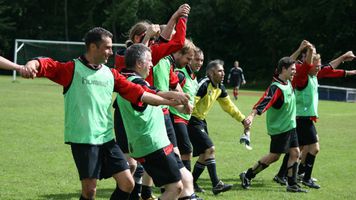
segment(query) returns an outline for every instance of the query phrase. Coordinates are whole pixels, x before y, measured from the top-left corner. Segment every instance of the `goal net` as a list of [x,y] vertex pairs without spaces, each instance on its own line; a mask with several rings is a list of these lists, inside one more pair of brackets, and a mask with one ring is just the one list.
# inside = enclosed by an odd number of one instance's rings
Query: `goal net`
[[319,99],[324,100],[342,101],[349,102],[356,102],[356,89],[354,88],[338,87],[327,85],[319,85],[318,92],[319,90]]
[[[38,57],[50,57],[56,60],[63,62],[68,61],[81,55],[85,52],[85,43],[83,42],[61,41],[41,40],[15,39],[14,58],[14,62],[20,64],[24,64],[31,59]],[[113,53],[123,48],[125,48],[125,44],[121,44],[113,43]],[[108,61],[107,66],[112,67],[114,66],[114,56],[111,56]],[[13,80],[16,81],[16,70],[13,73]]]

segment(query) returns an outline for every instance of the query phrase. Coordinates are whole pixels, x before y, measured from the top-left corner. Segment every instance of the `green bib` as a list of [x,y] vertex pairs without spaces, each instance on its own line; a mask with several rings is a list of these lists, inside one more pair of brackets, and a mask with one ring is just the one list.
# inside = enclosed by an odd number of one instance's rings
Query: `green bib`
[[308,75],[308,82],[307,87],[300,91],[299,90],[295,90],[296,98],[297,114],[295,115],[300,116],[305,116],[309,117],[310,116],[314,116],[318,117],[318,81],[316,76],[312,76]]
[[80,62],[79,60],[75,59],[74,72],[72,82],[68,91],[64,94],[65,114],[65,123],[64,138],[66,143],[77,143],[92,144],[96,145],[105,143],[115,138],[112,131],[113,125],[111,106],[112,96],[114,85],[114,79],[112,73],[109,68],[104,65],[98,70],[94,70],[90,69]]
[[[191,99],[189,101],[191,105],[194,105],[194,99],[199,87],[199,85],[196,78],[193,80],[188,72],[186,68],[182,68],[184,69],[177,69],[177,71],[182,71],[184,74],[186,79],[184,87],[182,88],[184,93],[188,94],[190,98]],[[191,116],[190,114],[185,114],[178,112],[176,108],[172,107],[169,108],[169,109],[171,113],[180,117],[186,120],[189,120]]]
[[[153,83],[156,88],[164,92],[169,91],[169,89],[170,81],[169,83],[170,77],[170,71],[171,65],[170,56],[166,56],[166,57],[161,59],[153,68],[153,75],[154,81]],[[168,108],[168,106],[164,105],[160,106],[163,108]]]
[[[148,105],[144,111],[138,111],[134,110],[130,102],[118,95],[117,98],[117,102],[119,106],[128,140],[129,148],[129,155],[135,158],[139,158],[149,154],[171,144],[168,138],[164,120],[164,116],[161,107]],[[132,76],[127,79],[132,82],[136,78],[142,78],[137,76]]]
[[283,85],[277,82],[274,82],[270,85],[275,85],[279,88],[280,88],[283,94],[284,99],[284,103],[280,109],[276,109],[272,107],[270,107],[267,111],[266,120],[267,126],[267,130],[269,135],[276,135],[290,130],[296,127],[296,102],[294,93],[290,82],[289,80],[287,85]]

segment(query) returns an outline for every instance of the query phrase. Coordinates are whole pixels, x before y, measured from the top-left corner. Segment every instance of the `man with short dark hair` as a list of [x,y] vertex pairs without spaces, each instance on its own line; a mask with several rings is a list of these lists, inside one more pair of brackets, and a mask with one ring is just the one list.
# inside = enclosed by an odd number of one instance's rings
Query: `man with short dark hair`
[[71,145],[72,154],[77,167],[82,185],[82,190],[80,199],[94,199],[96,194],[97,179],[113,177],[118,184],[110,199],[115,200],[127,200],[134,186],[134,182],[129,170],[127,162],[122,152],[116,143],[112,132],[113,124],[111,109],[112,94],[114,90],[133,104],[137,105],[143,102],[156,105],[166,101],[166,100],[156,95],[147,92],[156,93],[151,90],[132,83],[126,80],[117,70],[108,68],[105,64],[112,54],[112,34],[108,31],[100,27],[95,27],[87,32],[85,36],[86,51],[85,54],[76,59],[63,63],[54,60],[50,58],[41,58],[29,61],[21,71],[22,76],[26,78],[42,77],[46,77],[64,87],[65,121],[65,126],[64,135],[65,143]]
[[281,154],[289,152],[287,184],[287,192],[306,192],[297,183],[296,179],[298,167],[298,161],[300,153],[298,146],[298,140],[296,130],[296,105],[295,97],[291,81],[296,72],[295,62],[289,57],[283,57],[278,63],[275,76],[272,83],[261,98],[254,107],[250,115],[245,119],[252,124],[253,119],[257,114],[260,115],[267,110],[266,122],[267,120],[267,131],[271,138],[270,149],[269,153],[263,157],[252,167],[247,170],[247,171],[240,174],[241,184],[244,189],[248,189],[251,184],[251,180],[259,173],[278,160]]

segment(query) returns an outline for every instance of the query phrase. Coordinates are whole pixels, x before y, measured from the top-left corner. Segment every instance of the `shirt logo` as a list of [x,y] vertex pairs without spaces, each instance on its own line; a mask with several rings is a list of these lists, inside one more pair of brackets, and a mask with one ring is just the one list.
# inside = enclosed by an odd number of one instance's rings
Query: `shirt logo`
[[108,86],[108,81],[91,80],[85,79],[87,78],[82,77],[82,84],[87,85],[91,85],[104,86],[104,87]]

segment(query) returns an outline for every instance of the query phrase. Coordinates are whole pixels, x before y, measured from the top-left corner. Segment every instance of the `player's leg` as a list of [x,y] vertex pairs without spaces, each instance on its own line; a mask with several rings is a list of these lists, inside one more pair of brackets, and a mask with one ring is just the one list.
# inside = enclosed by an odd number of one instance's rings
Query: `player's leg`
[[116,182],[116,188],[112,194],[110,199],[115,200],[124,200],[129,199],[130,194],[134,187],[134,180],[130,171],[130,167],[123,153],[119,147],[113,140],[109,142],[104,144],[102,152],[103,155],[102,162],[103,167],[101,171],[101,178],[107,178],[112,176]]
[[161,195],[160,199],[177,199],[181,193],[183,189],[183,185],[181,181],[182,177],[179,169],[176,156],[172,149],[174,149],[170,144],[170,146],[150,154],[144,157],[145,161],[142,164],[148,174],[152,177],[154,184],[158,187],[164,186],[165,190]]
[[[320,150],[319,143],[318,144],[319,139],[315,128],[314,123],[310,118],[303,118],[296,121],[298,122],[297,126],[299,125],[300,126],[301,130],[298,134],[298,139],[302,141],[301,142],[304,147],[302,152],[301,163],[302,167],[300,167],[301,172],[300,171],[300,176],[304,185],[305,185],[312,188],[319,189],[320,185],[316,184],[314,179],[311,176],[313,169],[315,161],[316,156]],[[305,172],[303,176],[302,172]]]
[[193,181],[194,187],[196,192],[204,192],[204,191],[197,183],[197,181],[205,169],[205,164],[204,153],[206,148],[202,142],[202,137],[204,140],[204,135],[206,135],[204,127],[205,122],[198,119],[193,116],[192,116],[188,124],[188,130],[189,138],[191,142],[193,149],[193,157],[200,156],[194,165],[192,173],[193,177]]
[[101,162],[100,148],[99,146],[84,144],[71,144],[71,149],[72,153],[79,175],[82,187],[81,195],[80,199],[94,199],[96,194],[96,183],[100,176]]
[[286,153],[289,149],[289,145],[290,131],[286,132],[271,136],[270,149],[270,153],[269,153],[260,159],[253,167],[249,168],[246,172],[242,172],[240,175],[241,185],[244,189],[248,189],[249,188],[251,184],[251,180],[259,173],[265,169],[271,164],[277,161],[282,153]]

